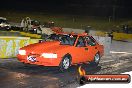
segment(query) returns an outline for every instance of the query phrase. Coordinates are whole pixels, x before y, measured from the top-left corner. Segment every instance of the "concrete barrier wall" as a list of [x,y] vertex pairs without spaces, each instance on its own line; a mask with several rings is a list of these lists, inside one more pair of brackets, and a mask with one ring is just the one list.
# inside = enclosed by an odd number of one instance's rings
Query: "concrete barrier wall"
[[[116,40],[129,41],[131,41],[132,39],[132,34],[122,33],[113,32],[113,39]],[[105,32],[99,31],[90,30],[89,34],[95,36],[103,36],[104,37],[109,35]]]
[[7,31],[9,32],[5,31],[0,31],[0,36],[21,36],[20,32],[18,31]]
[[132,40],[132,34],[120,33],[118,33],[114,32],[113,35],[113,39],[116,40],[120,40],[127,41]]
[[16,57],[16,56],[18,53],[19,48],[20,48],[27,45],[35,43],[36,43],[41,39],[31,39],[28,37],[8,37],[10,38],[4,37],[0,37],[0,58],[9,58]]
[[21,35],[30,37],[35,38],[41,38],[41,35],[28,33],[24,32],[20,32]]

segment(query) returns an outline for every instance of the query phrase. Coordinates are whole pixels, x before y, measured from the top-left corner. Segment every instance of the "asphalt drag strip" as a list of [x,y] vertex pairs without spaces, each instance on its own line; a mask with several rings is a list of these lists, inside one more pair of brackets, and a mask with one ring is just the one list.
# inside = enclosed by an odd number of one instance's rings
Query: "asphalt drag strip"
[[[68,86],[73,85],[75,85],[71,87],[73,88],[79,86],[78,82],[77,84],[77,78],[76,80],[78,73],[78,66],[73,66],[68,70],[64,72],[60,72],[57,67],[46,67],[42,66],[30,65],[29,66],[25,65],[24,64],[19,62],[16,58],[11,58],[13,59],[0,59],[0,87],[3,88],[59,88],[57,87],[61,88],[64,87],[64,88]],[[114,74],[124,72],[131,70],[132,70],[132,56],[129,56],[125,57],[118,57],[115,62],[115,58],[111,59],[105,59],[105,56],[102,60],[98,67],[92,66],[88,64],[83,64],[82,66],[85,70],[87,75],[88,74]]]

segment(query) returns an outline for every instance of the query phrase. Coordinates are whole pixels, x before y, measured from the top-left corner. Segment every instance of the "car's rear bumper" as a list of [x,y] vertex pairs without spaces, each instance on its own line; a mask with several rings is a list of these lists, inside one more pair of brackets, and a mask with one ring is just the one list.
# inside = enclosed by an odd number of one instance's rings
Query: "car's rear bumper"
[[36,57],[36,61],[34,62],[29,61],[27,58],[29,56],[25,55],[19,55],[18,53],[17,58],[18,60],[23,63],[33,64],[37,65],[50,66],[59,66],[61,59],[62,58],[53,58],[55,59],[50,58]]

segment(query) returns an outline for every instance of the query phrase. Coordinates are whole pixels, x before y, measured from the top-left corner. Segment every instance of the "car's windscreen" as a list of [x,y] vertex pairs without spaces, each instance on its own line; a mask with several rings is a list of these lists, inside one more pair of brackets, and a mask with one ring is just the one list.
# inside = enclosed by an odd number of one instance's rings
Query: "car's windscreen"
[[63,45],[74,45],[75,41],[76,41],[77,35],[69,35],[57,34],[59,35],[55,34],[51,34],[51,37],[50,35],[49,39],[54,40],[60,41],[60,44]]

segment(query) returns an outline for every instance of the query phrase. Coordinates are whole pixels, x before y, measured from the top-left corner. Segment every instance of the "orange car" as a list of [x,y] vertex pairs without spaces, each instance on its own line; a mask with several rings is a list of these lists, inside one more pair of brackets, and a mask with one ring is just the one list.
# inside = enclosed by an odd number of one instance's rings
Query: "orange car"
[[40,65],[47,66],[60,66],[58,67],[62,70],[65,70],[69,68],[71,65],[76,64],[88,62],[92,63],[96,65],[98,64],[101,57],[104,53],[104,49],[103,45],[99,45],[93,37],[88,35],[84,33],[85,34],[77,34],[73,33],[69,34],[65,33],[60,33],[58,34],[52,34],[47,40],[40,43],[37,43],[26,46],[22,48],[20,48],[19,53],[17,56],[18,60],[19,60],[24,63]]

